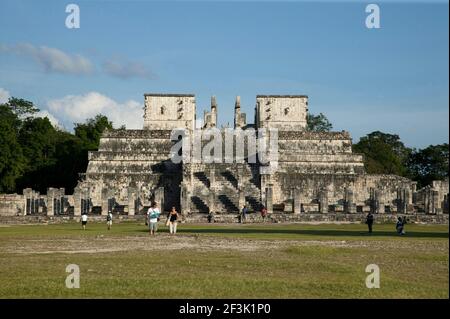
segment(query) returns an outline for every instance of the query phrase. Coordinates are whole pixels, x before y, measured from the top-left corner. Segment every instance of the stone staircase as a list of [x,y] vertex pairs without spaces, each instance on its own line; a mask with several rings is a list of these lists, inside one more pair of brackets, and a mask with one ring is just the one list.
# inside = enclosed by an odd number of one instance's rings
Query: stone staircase
[[192,196],[191,199],[192,204],[194,204],[196,208],[196,211],[200,213],[207,213],[209,212],[209,208],[208,206],[203,199],[198,196]]
[[217,196],[218,201],[221,204],[223,209],[220,211],[225,211],[229,213],[239,213],[239,209],[237,205],[238,200],[234,199],[235,200],[230,199],[230,195],[222,194]]
[[[211,182],[206,173],[202,171],[194,172],[193,189],[193,193],[191,199],[191,211],[205,213],[209,212],[209,195],[211,191],[215,192],[215,211],[218,213],[238,213],[243,207],[239,207],[238,170],[234,167],[228,167],[215,172],[215,183],[212,191],[211,188]],[[250,212],[260,211],[262,207],[261,199],[261,195],[259,187],[260,182],[258,172],[258,167],[254,164],[245,164],[241,166],[241,186],[244,193],[245,202]]]
[[195,181],[200,181],[205,187],[209,188],[210,186],[210,181],[208,177],[206,176],[205,172],[195,172],[194,175]]

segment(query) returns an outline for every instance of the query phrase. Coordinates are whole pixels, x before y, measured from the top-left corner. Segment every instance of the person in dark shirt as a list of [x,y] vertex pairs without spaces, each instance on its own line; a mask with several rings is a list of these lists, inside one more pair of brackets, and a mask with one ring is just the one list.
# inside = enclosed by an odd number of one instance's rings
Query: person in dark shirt
[[247,218],[248,209],[246,205],[244,205],[242,210],[241,213],[241,223],[245,223]]
[[261,212],[261,216],[264,223],[266,220],[267,215],[267,211],[266,207],[262,207]]
[[374,220],[374,216],[373,216],[372,212],[369,212],[366,218],[366,223],[368,226],[368,232],[371,233],[372,233],[372,228]]
[[169,226],[170,234],[176,234],[177,229],[177,225],[178,213],[175,207],[172,207],[172,209],[170,212],[168,216],[169,222]]
[[398,217],[398,219],[396,225],[396,229],[398,234],[400,235],[404,235],[405,233],[405,231],[406,217]]

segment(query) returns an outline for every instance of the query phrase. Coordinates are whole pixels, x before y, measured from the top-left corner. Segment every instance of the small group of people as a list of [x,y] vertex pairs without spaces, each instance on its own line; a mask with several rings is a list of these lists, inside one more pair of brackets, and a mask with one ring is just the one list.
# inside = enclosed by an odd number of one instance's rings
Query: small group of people
[[[401,217],[400,215],[397,219],[396,226],[396,230],[397,234],[402,235],[406,234],[405,230],[405,226],[407,223],[407,221],[406,216]],[[374,216],[372,212],[369,212],[367,216],[366,217],[366,222],[365,222],[368,226],[368,232],[372,234],[374,220]]]
[[[155,235],[158,229],[158,223],[160,219],[161,212],[156,202],[153,202],[147,212],[146,219],[146,225],[148,226],[150,235]],[[179,218],[179,214],[174,206],[173,206],[171,210],[167,215],[166,226],[168,226],[170,234],[176,234],[177,230],[177,223]],[[406,216],[401,217],[399,216],[396,223],[396,232],[400,235],[406,235],[405,226],[407,222]],[[368,212],[365,223],[368,225],[368,232],[370,235],[373,231],[374,216],[372,212]],[[248,209],[246,205],[244,205],[241,211],[240,218],[240,223],[245,223],[247,219]],[[111,209],[106,216],[107,225],[107,229],[111,231],[113,216]],[[85,212],[81,217],[82,230],[86,230],[88,216]],[[267,209],[262,206],[261,212],[261,216],[264,222],[267,216]],[[212,213],[208,217],[208,221],[211,222],[213,218]]]
[[[107,215],[106,219],[107,223],[107,229],[110,230],[111,230],[113,217],[112,211],[110,210]],[[81,222],[83,231],[84,230],[86,230],[86,227],[88,219],[88,215],[85,213],[84,212],[81,216]]]
[[[146,224],[148,225],[149,229],[149,235],[155,235],[158,229],[158,222],[160,219],[161,211],[160,211],[156,202],[152,202],[151,206],[147,212]],[[177,223],[179,216],[179,214],[174,206],[173,206],[171,210],[167,216],[166,225],[169,226],[169,230],[170,234],[176,234],[177,230]]]
[[[247,219],[247,215],[249,211],[246,205],[244,205],[241,211],[240,217],[240,221],[241,223],[245,223]],[[265,222],[268,214],[267,208],[263,206],[260,211],[261,217],[263,221],[264,222]]]
[[[159,223],[161,213],[156,202],[152,202],[151,207],[148,209],[146,217],[146,225],[148,226],[150,235],[155,235],[158,229],[158,221]],[[179,214],[174,206],[167,216],[166,226],[169,226],[169,230],[170,234],[176,234],[177,230],[177,222],[179,218]],[[107,228],[108,232],[112,227],[113,215],[110,209],[106,217]],[[86,227],[88,219],[88,216],[85,212],[81,217],[82,230],[86,230]]]

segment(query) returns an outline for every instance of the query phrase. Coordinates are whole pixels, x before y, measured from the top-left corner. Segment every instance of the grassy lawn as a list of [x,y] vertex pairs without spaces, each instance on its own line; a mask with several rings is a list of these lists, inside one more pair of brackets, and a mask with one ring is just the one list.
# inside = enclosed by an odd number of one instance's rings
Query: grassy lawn
[[[91,223],[84,232],[78,223],[48,225],[0,227],[0,297],[5,298],[239,298],[448,298],[449,276],[448,225],[407,225],[407,234],[401,237],[395,234],[394,225],[375,225],[373,235],[367,235],[365,225],[356,224],[340,225],[331,224],[311,225],[302,224],[228,225],[205,225],[179,224],[179,234],[170,237],[165,226],[161,226],[158,235],[150,238],[143,224],[128,222],[114,225],[108,233],[106,225]],[[365,285],[367,264],[378,264],[381,272],[381,288],[368,290]],[[65,288],[67,264],[77,264],[80,268],[80,289]]]

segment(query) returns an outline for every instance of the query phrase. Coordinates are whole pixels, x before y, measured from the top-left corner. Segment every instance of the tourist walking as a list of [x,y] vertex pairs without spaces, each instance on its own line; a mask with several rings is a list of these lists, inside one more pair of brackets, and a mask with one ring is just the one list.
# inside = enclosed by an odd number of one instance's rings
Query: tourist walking
[[241,213],[241,223],[245,223],[245,222],[247,218],[248,209],[247,209],[246,205],[244,205],[242,210]]
[[263,206],[261,210],[261,216],[264,223],[266,220],[267,214],[267,210],[265,206]]
[[397,232],[399,235],[403,235],[405,234],[405,230],[406,218],[398,217],[397,223],[396,224],[396,228]]
[[373,216],[372,212],[369,212],[366,218],[366,223],[368,226],[368,232],[371,233],[372,233],[372,228],[374,220],[374,216]]
[[111,229],[113,216],[111,211],[109,211],[107,217],[106,216],[107,224],[107,229],[109,230]]
[[172,207],[172,209],[168,215],[168,219],[169,225],[170,234],[176,234],[177,229],[177,225],[178,213],[175,207]]
[[160,214],[160,211],[157,206],[156,202],[152,202],[151,206],[148,210],[147,215],[148,220],[149,234],[154,236],[157,231],[157,225]]
[[88,217],[86,213],[84,213],[83,215],[82,213],[81,220],[83,230],[86,230],[86,228]]

